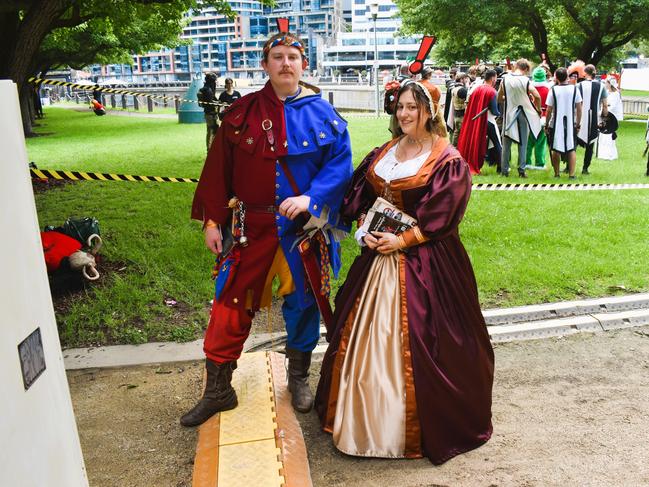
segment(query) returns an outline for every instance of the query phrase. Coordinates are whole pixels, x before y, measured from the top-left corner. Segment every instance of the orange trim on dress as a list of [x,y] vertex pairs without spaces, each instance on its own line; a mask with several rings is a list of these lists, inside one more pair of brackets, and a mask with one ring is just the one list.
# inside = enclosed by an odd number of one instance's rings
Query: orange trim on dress
[[332,369],[331,376],[331,382],[324,425],[323,430],[333,434],[333,427],[340,384],[340,379],[342,368],[355,318],[357,316],[360,303],[360,293],[353,307],[346,320],[343,331],[341,335],[340,341]]
[[376,175],[374,169],[379,160],[381,160],[385,155],[401,138],[395,138],[386,143],[384,147],[371,163],[366,172],[366,178],[372,186],[376,195],[380,196],[383,193],[384,181]]
[[417,226],[407,230],[400,235],[404,242],[403,248],[405,248],[420,244],[426,242],[430,239],[423,234],[420,228]]
[[412,360],[409,338],[406,286],[406,279],[405,268],[406,258],[404,254],[400,254],[399,261],[400,308],[400,321],[402,341],[402,350],[405,385],[405,441],[404,456],[407,458],[422,458],[421,443],[421,429],[418,417]]
[[[391,192],[393,203],[398,207],[403,208],[403,201],[401,193],[404,190],[422,186],[428,183],[437,168],[439,168],[457,155],[456,151],[451,151],[448,157],[440,161],[439,158],[450,144],[447,138],[438,137],[434,144],[428,157],[422,166],[416,174],[412,176],[391,181],[388,188]],[[367,179],[370,183],[378,196],[382,196],[387,182],[375,173],[375,166],[396,143],[404,137],[394,139],[389,142],[371,164],[367,171]]]

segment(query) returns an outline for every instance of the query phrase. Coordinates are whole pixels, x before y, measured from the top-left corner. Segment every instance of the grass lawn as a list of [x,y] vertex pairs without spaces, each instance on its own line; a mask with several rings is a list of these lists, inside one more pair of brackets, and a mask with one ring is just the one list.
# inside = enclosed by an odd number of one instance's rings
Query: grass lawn
[[[212,295],[212,282],[209,278],[212,260],[202,241],[199,223],[188,220],[194,184],[181,183],[80,182],[35,194],[40,226],[61,224],[68,216],[94,216],[99,219],[105,244],[101,252],[105,260],[100,284],[89,285],[84,293],[75,295],[57,314],[62,343],[66,346],[170,340],[190,340],[201,336],[207,321],[206,307]],[[474,192],[461,229],[464,243],[473,262],[483,307],[507,306],[614,294],[622,289],[628,292],[649,290],[649,227],[646,216],[649,199],[648,190],[552,192]],[[204,160],[204,124],[178,125],[175,120],[109,116],[101,117],[59,108],[48,108],[38,132],[51,134],[27,140],[29,159],[44,169],[65,169],[149,175],[198,177]],[[649,182],[644,175],[646,162],[641,156],[644,145],[644,124],[623,121],[618,140],[619,160],[612,162],[593,160],[590,177],[579,177],[577,182]],[[355,164],[371,149],[387,139],[387,118],[350,117],[349,121]],[[500,178],[490,167],[473,182],[521,182],[518,177]],[[356,254],[356,244],[349,239],[343,243],[344,274]],[[556,182],[547,171],[529,171],[529,182]],[[171,298],[179,303],[169,308],[164,300]],[[578,169],[584,152],[579,151]]]
[[649,91],[641,90],[622,89],[622,93],[623,97],[649,97]]

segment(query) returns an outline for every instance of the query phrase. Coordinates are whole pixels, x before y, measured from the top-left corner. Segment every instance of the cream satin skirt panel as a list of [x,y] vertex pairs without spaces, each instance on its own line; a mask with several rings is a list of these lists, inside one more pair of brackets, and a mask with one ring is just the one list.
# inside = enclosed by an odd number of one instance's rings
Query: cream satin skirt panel
[[360,296],[360,304],[353,323],[348,347],[341,370],[340,384],[333,428],[333,440],[336,447],[343,452],[351,455],[394,458],[404,456],[405,444],[405,387],[400,320],[399,263],[398,252],[388,255],[380,255],[375,258]]

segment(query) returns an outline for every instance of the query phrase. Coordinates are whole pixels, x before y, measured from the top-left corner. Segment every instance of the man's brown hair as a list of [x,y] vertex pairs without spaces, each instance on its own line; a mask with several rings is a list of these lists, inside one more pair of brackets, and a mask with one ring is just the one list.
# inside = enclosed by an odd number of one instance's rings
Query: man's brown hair
[[530,62],[526,59],[525,58],[521,58],[516,61],[515,65],[516,69],[518,69],[523,72],[529,72],[531,66]]
[[566,68],[562,67],[559,67],[555,72],[555,78],[561,83],[565,82],[568,76],[568,72]]

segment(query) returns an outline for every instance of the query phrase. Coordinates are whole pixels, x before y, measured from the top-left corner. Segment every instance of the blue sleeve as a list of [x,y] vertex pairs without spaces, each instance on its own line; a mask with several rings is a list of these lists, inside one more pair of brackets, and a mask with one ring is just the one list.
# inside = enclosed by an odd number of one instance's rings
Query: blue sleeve
[[325,206],[329,209],[328,222],[335,226],[338,222],[338,215],[342,201],[353,172],[352,158],[350,137],[346,129],[341,133],[337,134],[336,140],[332,143],[323,148],[323,158],[324,162],[318,172],[312,179],[308,190],[303,193],[310,197],[309,212],[319,219]]

